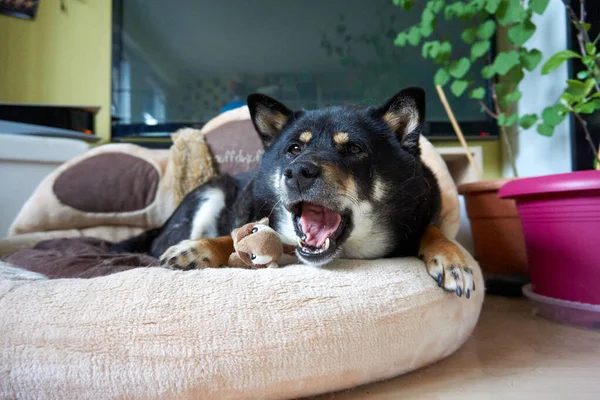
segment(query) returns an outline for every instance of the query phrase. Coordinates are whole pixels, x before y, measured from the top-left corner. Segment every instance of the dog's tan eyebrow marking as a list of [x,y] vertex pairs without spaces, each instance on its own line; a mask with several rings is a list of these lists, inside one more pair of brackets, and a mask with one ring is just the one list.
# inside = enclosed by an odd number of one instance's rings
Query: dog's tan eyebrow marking
[[307,143],[311,140],[312,136],[312,133],[309,131],[304,131],[299,137],[300,141],[305,142],[303,143]]
[[348,143],[349,139],[349,137],[348,133],[344,132],[339,132],[335,134],[333,139],[336,144],[341,145]]

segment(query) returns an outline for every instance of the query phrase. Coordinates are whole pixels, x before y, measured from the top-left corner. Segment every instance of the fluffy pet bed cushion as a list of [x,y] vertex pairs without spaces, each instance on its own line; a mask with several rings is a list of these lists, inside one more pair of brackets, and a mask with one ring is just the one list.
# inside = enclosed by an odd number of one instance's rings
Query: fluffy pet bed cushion
[[462,345],[476,324],[483,299],[483,281],[477,265],[469,255],[477,289],[469,299],[442,291],[427,273],[422,262],[413,258],[366,261],[338,261],[326,267],[289,266],[284,268],[257,270],[218,269],[184,272],[153,268],[141,268],[92,279],[47,279],[42,275],[0,264],[0,398],[179,398],[226,399],[233,398],[264,399],[293,398],[338,390],[392,377],[426,365],[448,356]]
[[[200,398],[204,399],[253,398],[269,399],[302,397],[350,387],[395,376],[429,364],[451,354],[467,339],[478,319],[484,293],[481,272],[476,262],[467,254],[477,289],[468,299],[443,291],[427,273],[423,262],[413,258],[360,261],[342,260],[320,268],[297,265],[265,270],[212,269],[183,272],[155,268],[140,268],[89,279],[48,279],[43,275],[0,263],[0,398]],[[458,196],[446,166],[429,142],[423,139],[421,145],[424,160],[438,175],[443,196],[442,227],[447,236],[454,237],[458,229]]]
[[69,230],[77,230],[83,235],[100,237],[109,240],[115,240],[161,225],[170,215],[188,192],[216,175],[211,153],[201,132],[191,129],[182,129],[172,135],[174,143],[170,150],[151,150],[130,144],[108,144],[93,149],[61,166],[46,177],[23,207],[10,228],[9,237],[42,232],[49,232],[59,236]]

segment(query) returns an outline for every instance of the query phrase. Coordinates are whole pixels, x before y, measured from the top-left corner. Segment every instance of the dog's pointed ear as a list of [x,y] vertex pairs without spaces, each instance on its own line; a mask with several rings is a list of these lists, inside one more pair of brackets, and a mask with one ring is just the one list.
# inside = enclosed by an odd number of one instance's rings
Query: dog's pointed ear
[[377,118],[381,118],[398,137],[403,147],[412,154],[416,155],[420,155],[419,144],[419,139],[422,129],[425,116],[425,92],[422,88],[416,87],[411,87],[401,91],[387,101],[384,106],[375,109],[374,113]]
[[271,97],[261,94],[252,94],[248,96],[247,101],[252,121],[256,130],[261,138],[265,147],[269,147],[287,123],[294,113],[284,105]]

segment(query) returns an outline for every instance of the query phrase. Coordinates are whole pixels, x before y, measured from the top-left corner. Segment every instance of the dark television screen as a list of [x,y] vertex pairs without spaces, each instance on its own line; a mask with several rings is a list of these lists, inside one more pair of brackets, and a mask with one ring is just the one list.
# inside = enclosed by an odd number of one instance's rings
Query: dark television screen
[[[390,0],[308,0],[295,2],[271,0],[237,1],[181,0],[175,3],[153,0],[114,0],[115,18],[113,68],[113,114],[115,122],[113,132],[116,136],[137,133],[162,134],[164,124],[202,124],[220,113],[243,104],[248,93],[260,92],[276,98],[292,108],[316,108],[334,104],[378,104],[406,86],[423,86],[428,94],[426,134],[431,137],[455,137],[433,85],[433,77],[438,68],[432,62],[422,58],[420,48],[400,48],[393,45],[396,34],[420,18],[419,12],[406,12],[393,5]],[[447,89],[451,105],[466,135],[494,137],[493,125],[474,100],[454,98]],[[456,56],[469,54],[470,46],[460,41],[460,25],[441,19],[438,26],[444,37],[457,38],[453,42]],[[487,84],[481,77],[479,85]]]

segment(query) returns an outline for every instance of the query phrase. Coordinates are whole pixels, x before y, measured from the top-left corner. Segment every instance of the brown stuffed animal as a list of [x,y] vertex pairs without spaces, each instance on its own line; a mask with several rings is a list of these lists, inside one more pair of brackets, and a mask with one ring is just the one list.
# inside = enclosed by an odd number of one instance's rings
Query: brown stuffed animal
[[247,224],[233,231],[232,236],[235,252],[230,255],[228,265],[232,267],[249,268],[253,269],[266,267],[273,268],[279,267],[278,263],[283,254],[293,255],[295,251],[295,247],[282,243],[281,238],[278,233],[269,227],[269,222],[268,218],[264,218],[260,221]]

